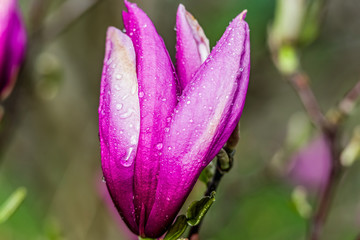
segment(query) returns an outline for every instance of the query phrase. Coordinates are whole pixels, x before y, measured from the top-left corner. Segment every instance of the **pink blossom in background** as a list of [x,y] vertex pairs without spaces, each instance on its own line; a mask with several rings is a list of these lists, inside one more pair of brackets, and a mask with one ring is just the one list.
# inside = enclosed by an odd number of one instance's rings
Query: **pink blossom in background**
[[294,184],[303,186],[310,190],[315,191],[323,189],[327,181],[330,171],[331,163],[332,159],[331,154],[331,149],[328,142],[324,136],[318,136],[309,143],[293,155],[291,159],[291,163],[289,166],[288,175],[291,180]]

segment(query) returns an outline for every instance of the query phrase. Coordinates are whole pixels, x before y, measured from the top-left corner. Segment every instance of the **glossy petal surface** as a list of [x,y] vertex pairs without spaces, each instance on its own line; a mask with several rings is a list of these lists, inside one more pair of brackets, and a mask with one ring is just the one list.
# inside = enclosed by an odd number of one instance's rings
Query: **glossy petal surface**
[[137,65],[136,66],[139,88],[140,110],[140,135],[135,165],[135,175],[134,184],[135,200],[134,198],[136,216],[140,227],[140,234],[144,235],[144,228],[155,200],[155,195],[158,179],[159,166],[163,145],[163,138],[168,119],[171,115],[177,102],[176,98],[177,90],[177,86],[172,63],[163,41],[156,31],[151,21],[145,13],[134,4],[124,1],[128,11],[123,13],[123,19],[127,35],[131,38],[135,48]]
[[215,156],[227,140],[236,126],[240,118],[244,104],[248,84],[250,68],[250,49],[248,24],[243,20],[245,12],[232,21],[222,37],[207,59],[196,73],[191,83],[186,87],[172,119],[169,132],[166,136],[164,142],[164,148],[160,171],[155,203],[146,226],[145,232],[150,236],[157,236],[164,231],[174,218],[194,185],[201,171]]
[[206,59],[210,52],[209,41],[206,36],[203,30],[196,19],[188,12],[186,10],[184,6],[180,4],[177,12],[176,23],[176,32],[177,30],[176,39],[176,68],[180,83],[181,89],[184,89],[190,82],[193,76],[200,66]]
[[106,49],[103,72],[101,83],[101,87],[99,109],[99,128],[101,148],[102,166],[104,177],[111,196],[118,210],[131,230],[135,233],[138,233],[138,226],[135,219],[134,212],[135,211],[133,201],[134,195],[133,190],[134,168],[140,128],[140,110],[138,94],[138,87],[136,75],[135,56],[135,52],[130,38],[116,28],[110,27],[107,32]]

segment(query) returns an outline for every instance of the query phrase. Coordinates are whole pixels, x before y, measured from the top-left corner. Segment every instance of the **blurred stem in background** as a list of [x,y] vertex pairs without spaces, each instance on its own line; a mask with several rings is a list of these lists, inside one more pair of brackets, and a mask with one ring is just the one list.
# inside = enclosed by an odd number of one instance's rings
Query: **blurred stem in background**
[[1,163],[1,157],[5,152],[17,127],[22,116],[35,104],[41,104],[35,93],[35,84],[37,83],[36,62],[34,59],[38,59],[44,48],[63,33],[85,14],[102,1],[97,0],[77,1],[67,0],[53,13],[48,18],[47,15],[51,1],[43,0],[33,0],[30,10],[29,19],[30,19],[28,49],[23,66],[19,74],[19,78],[16,86],[10,98],[6,100],[0,108],[0,165]]
[[[340,145],[340,141],[341,133],[340,128],[344,120],[352,111],[356,102],[360,96],[360,80],[340,102],[338,106],[325,115],[322,111],[314,94],[309,83],[309,77],[301,68],[299,53],[302,47],[308,45],[315,40],[319,32],[321,23],[325,15],[326,1],[322,0],[309,1],[305,0],[278,0],[273,24],[269,31],[268,41],[273,60],[280,73],[293,88],[296,92],[304,107],[307,113],[309,118],[317,128],[326,138],[330,144],[332,161],[329,175],[324,189],[319,192],[318,201],[309,226],[308,240],[317,240],[321,237],[326,220],[331,208],[331,204],[340,181],[346,169],[342,163],[341,157],[344,147]],[[358,150],[359,142],[352,141],[355,145]],[[351,151],[357,154],[359,151]]]

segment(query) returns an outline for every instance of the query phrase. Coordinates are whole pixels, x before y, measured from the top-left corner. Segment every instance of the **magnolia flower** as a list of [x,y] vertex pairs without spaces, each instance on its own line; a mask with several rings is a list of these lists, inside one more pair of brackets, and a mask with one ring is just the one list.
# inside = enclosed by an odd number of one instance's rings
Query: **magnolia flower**
[[128,12],[123,12],[123,18],[126,34],[111,26],[107,31],[106,48],[101,86],[99,109],[99,125],[102,165],[105,181],[115,206],[128,226],[134,233],[143,237],[160,237],[174,219],[197,180],[201,172],[221,149],[235,128],[240,118],[244,104],[249,79],[250,61],[249,28],[244,20],[246,11],[242,13],[233,20],[210,54],[208,41],[196,20],[180,5],[177,15],[177,67],[175,71],[163,41],[156,31],[155,27],[145,13],[134,4],[125,1]]
[[0,99],[4,99],[9,95],[15,83],[17,77],[18,71],[23,60],[25,51],[26,37],[25,28],[21,18],[21,15],[17,5],[17,0],[1,0],[0,3]]
[[309,190],[315,191],[324,189],[328,179],[330,172],[332,158],[330,144],[324,136],[320,135],[313,139],[309,144],[305,146],[296,153],[294,155],[291,160],[288,171],[288,175],[291,180],[294,184],[302,186]]

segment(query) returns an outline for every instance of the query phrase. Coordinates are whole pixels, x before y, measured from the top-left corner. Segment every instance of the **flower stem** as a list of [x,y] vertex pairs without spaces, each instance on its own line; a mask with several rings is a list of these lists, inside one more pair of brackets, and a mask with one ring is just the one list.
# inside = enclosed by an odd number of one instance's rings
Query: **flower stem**
[[[234,154],[235,154],[235,150],[230,148],[225,147],[220,150],[217,156],[217,164],[215,173],[212,179],[208,184],[206,192],[205,191],[204,196],[210,196],[213,191],[216,191],[221,181],[221,180],[225,173],[229,171],[232,167]],[[190,229],[189,235],[189,239],[192,240],[199,240],[199,233],[202,222],[201,220],[198,225],[194,226]],[[229,164],[225,170],[223,167],[222,162],[226,162],[227,160]],[[238,128],[235,130],[238,131]]]

